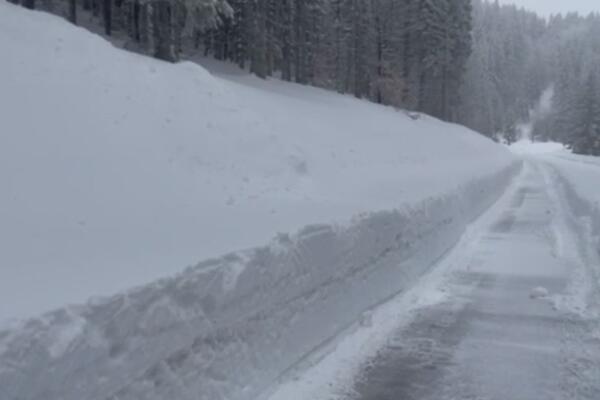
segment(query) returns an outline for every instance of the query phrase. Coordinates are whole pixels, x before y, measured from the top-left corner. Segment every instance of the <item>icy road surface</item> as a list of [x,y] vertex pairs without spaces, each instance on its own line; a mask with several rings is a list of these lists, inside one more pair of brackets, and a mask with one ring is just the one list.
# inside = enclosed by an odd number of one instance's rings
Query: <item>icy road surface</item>
[[357,400],[535,400],[600,399],[600,331],[598,321],[598,254],[593,235],[582,219],[572,213],[568,185],[555,165],[543,157],[527,156],[523,171],[500,201],[474,224],[453,251],[413,289],[375,310],[365,326],[349,334],[311,367],[274,390],[270,400],[299,400],[309,398]]
[[560,181],[548,166],[529,162],[504,211],[477,240],[478,244],[468,263],[450,272],[446,283],[450,294],[444,302],[417,310],[413,320],[395,333],[378,355],[363,371],[350,397],[357,400],[466,399],[507,400],[600,399],[600,345],[595,333],[594,319],[586,317],[586,280],[581,268],[587,257],[582,246],[586,241],[577,230],[576,221],[569,215],[559,193]]

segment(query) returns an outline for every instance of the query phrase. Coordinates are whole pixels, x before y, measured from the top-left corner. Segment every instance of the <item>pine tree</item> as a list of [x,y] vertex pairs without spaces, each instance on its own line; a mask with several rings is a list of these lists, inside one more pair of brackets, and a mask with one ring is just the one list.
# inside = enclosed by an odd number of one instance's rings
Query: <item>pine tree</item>
[[77,24],[77,4],[76,0],[69,0],[69,19],[73,24]]
[[31,9],[35,9],[36,5],[36,1],[34,0],[22,0],[22,5],[26,8]]
[[[377,102],[431,113],[445,119],[455,119],[455,106],[470,51],[471,10],[469,0],[165,0],[82,0],[83,12],[90,13],[109,36],[116,32],[127,34],[132,39],[125,46],[149,53],[160,59],[173,62],[178,61],[182,54],[201,51],[220,60],[233,62],[262,78],[278,75],[285,80],[333,89]],[[63,12],[75,23],[77,18],[76,0],[63,0]]]
[[598,142],[600,139],[600,99],[598,75],[595,71],[590,72],[583,86],[578,89],[576,104],[572,114],[573,124],[570,134],[570,142],[574,152],[582,154],[600,155],[600,147]]

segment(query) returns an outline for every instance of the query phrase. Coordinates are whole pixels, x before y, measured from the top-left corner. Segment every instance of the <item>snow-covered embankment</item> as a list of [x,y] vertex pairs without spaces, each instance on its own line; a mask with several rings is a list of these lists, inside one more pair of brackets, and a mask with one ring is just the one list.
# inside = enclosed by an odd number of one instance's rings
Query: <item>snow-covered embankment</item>
[[[408,287],[456,242],[468,224],[499,197],[520,164],[504,149],[462,127],[424,117],[414,120],[399,111],[316,89],[251,78],[218,79],[194,64],[169,65],[114,49],[110,44],[57,18],[20,9],[0,0],[0,47],[6,56],[0,67],[0,109],[3,113],[0,137],[0,175],[5,195],[0,198],[0,286],[1,318],[36,314],[49,308],[59,309],[0,331],[0,398],[118,399],[252,399],[313,350],[359,320],[366,311]],[[147,284],[195,260],[209,258],[237,248],[251,248],[196,265],[175,276]],[[118,293],[80,306],[60,307],[68,303],[82,303],[89,295]]]
[[0,384],[9,394],[32,398],[43,393],[54,393],[64,399],[97,398],[134,399],[158,399],[174,395],[178,398],[195,395],[206,399],[253,398],[311,351],[360,319],[362,313],[408,287],[454,244],[466,225],[498,197],[514,172],[514,168],[507,168],[496,175],[470,182],[443,197],[429,199],[405,211],[380,212],[359,217],[345,227],[326,225],[310,226],[291,236],[281,235],[269,245],[204,262],[175,277],[87,306],[66,308],[31,321],[1,340]]

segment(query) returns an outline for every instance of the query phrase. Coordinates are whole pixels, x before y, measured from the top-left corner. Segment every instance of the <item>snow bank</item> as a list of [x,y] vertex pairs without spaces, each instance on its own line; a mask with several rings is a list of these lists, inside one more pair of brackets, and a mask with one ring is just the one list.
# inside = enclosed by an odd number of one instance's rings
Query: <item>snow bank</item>
[[533,142],[529,140],[521,140],[516,142],[509,146],[510,150],[517,154],[522,155],[537,155],[545,154],[561,152],[565,152],[567,150],[563,144],[554,142]]
[[308,226],[293,236],[280,235],[268,246],[232,254],[202,263],[175,277],[87,306],[58,311],[25,323],[14,333],[0,333],[0,340],[5,350],[0,356],[0,386],[9,398],[33,399],[43,395],[66,400],[86,398],[135,399],[254,399],[286,371],[298,364],[306,356],[357,322],[368,310],[407,288],[453,245],[468,223],[496,199],[512,176],[513,170],[509,168],[487,179],[469,182],[443,197],[432,198],[409,210],[365,214],[344,227],[328,225]]
[[473,177],[493,174],[513,161],[509,155],[494,144],[465,129],[425,117],[415,122],[398,111],[322,90],[241,76],[228,80],[212,76],[204,69],[192,63],[172,65],[115,49],[104,40],[51,15],[25,10],[0,0],[0,48],[4,54],[0,69],[0,181],[3,185],[0,200],[0,305],[0,319],[31,316],[70,303],[80,303],[92,295],[107,295],[174,274],[202,259],[217,257],[232,250],[263,245],[279,232],[293,232],[308,224],[346,222],[362,212],[397,209],[449,191]]
[[[0,318],[25,316],[79,302],[94,294],[107,295],[166,276],[172,277],[81,306],[65,307],[0,331],[0,398],[121,399],[247,399],[255,397],[310,353],[362,318],[366,311],[408,287],[456,242],[468,224],[499,197],[519,165],[507,150],[466,129],[423,116],[415,121],[399,111],[317,89],[241,76],[217,78],[195,64],[170,65],[117,50],[104,41],[53,16],[27,11],[0,0],[0,48],[5,56],[0,66],[0,176],[4,194],[0,199],[0,305]],[[176,275],[182,266],[213,257]],[[241,247],[249,250],[220,255]]]

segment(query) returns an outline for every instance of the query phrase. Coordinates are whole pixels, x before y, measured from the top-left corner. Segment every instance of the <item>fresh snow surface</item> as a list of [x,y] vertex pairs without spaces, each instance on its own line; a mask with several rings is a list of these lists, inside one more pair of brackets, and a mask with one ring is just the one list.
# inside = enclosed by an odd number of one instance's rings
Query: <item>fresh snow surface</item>
[[[0,0],[0,47],[4,56],[0,69],[2,128],[0,132],[0,221],[0,318],[25,317],[58,308],[37,318],[11,323],[0,334],[0,398],[79,400],[83,399],[146,400],[156,399],[245,400],[267,394],[274,385],[310,365],[342,336],[360,326],[376,326],[378,319],[371,313],[377,306],[407,290],[458,242],[466,227],[498,199],[522,164],[506,149],[466,129],[423,116],[415,121],[403,112],[326,91],[222,71],[216,77],[192,62],[173,65],[117,50],[102,39],[53,16],[28,11]],[[69,303],[82,303],[91,295],[104,295],[79,306],[63,306]]]
[[172,65],[115,49],[103,40],[56,17],[19,8],[0,0],[0,47],[4,55],[0,68],[0,180],[3,194],[0,198],[0,320],[33,315],[69,303],[80,303],[92,295],[106,295],[173,274],[201,260],[235,250],[267,243],[277,232],[291,232],[311,223],[347,223],[352,217],[366,212],[397,209],[452,191],[471,178],[487,176],[512,162],[511,157],[492,143],[463,128],[425,117],[415,122],[401,112],[321,90],[248,77],[234,81],[212,77],[205,69],[191,63]]
[[509,146],[510,150],[517,154],[522,155],[526,155],[545,154],[559,152],[566,152],[566,148],[563,144],[554,142],[533,142],[527,139],[521,140]]
[[533,288],[530,293],[530,297],[533,299],[540,299],[545,298],[549,296],[549,291],[545,287],[541,287],[539,286],[534,288]]

